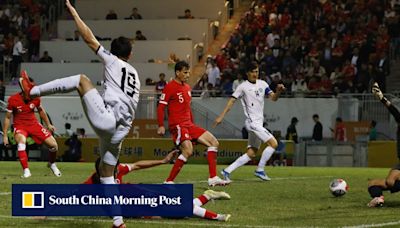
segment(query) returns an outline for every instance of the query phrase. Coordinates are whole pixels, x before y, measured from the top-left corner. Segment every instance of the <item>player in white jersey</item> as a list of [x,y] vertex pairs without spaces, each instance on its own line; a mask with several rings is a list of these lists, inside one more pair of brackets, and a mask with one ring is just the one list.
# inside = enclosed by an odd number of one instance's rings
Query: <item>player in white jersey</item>
[[[25,95],[29,97],[34,97],[57,93],[66,93],[76,89],[81,97],[85,112],[89,121],[99,138],[99,144],[101,160],[100,167],[100,182],[103,184],[115,184],[114,175],[114,168],[117,163],[123,139],[126,137],[131,127],[139,97],[140,83],[137,71],[127,62],[131,55],[132,45],[129,39],[124,37],[120,37],[113,40],[111,44],[111,53],[103,48],[97,40],[88,26],[82,21],[74,7],[66,0],[66,5],[74,19],[77,27],[82,37],[87,44],[101,59],[104,65],[104,92],[101,96],[95,88],[89,78],[82,74],[54,80],[44,84],[36,86],[30,81],[26,74],[21,74],[20,81]],[[126,227],[121,216],[114,216],[113,227]]]
[[267,162],[270,158],[277,147],[278,143],[274,136],[269,131],[263,127],[264,115],[264,101],[265,95],[273,101],[277,101],[280,93],[285,90],[284,84],[278,84],[275,93],[271,90],[267,82],[258,79],[259,71],[258,64],[254,62],[247,67],[247,80],[239,85],[232,95],[232,97],[228,102],[224,110],[216,119],[214,125],[215,126],[221,123],[226,113],[230,110],[237,99],[241,99],[244,112],[246,117],[245,126],[249,134],[248,144],[246,153],[237,159],[228,167],[221,171],[222,174],[227,181],[231,181],[230,177],[230,173],[239,167],[248,163],[251,159],[255,157],[257,152],[260,147],[261,143],[266,143],[267,145],[262,154],[257,168],[254,174],[263,180],[271,180],[265,173],[264,168]]

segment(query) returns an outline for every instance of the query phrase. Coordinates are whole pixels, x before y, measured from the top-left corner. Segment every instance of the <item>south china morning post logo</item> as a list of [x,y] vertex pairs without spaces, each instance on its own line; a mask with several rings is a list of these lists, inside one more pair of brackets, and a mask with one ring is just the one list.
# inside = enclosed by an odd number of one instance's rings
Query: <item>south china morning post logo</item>
[[78,197],[77,195],[73,195],[68,197],[58,197],[52,194],[49,198],[49,205],[68,206],[84,205],[97,206],[105,206],[109,205],[122,206],[148,206],[154,208],[163,205],[167,206],[182,205],[182,196],[173,197],[169,197],[165,195],[160,195],[156,197],[147,197],[143,195],[136,197],[127,197],[120,195],[115,195],[112,197],[104,197],[97,195],[85,195]]
[[162,184],[131,184],[109,185],[55,184],[38,184],[34,185],[14,184],[12,187],[12,216],[111,216],[120,215],[129,217],[152,216],[179,217],[184,217],[191,216],[193,212],[193,185],[189,184],[164,185]]
[[22,208],[25,209],[40,209],[44,208],[44,192],[22,192]]

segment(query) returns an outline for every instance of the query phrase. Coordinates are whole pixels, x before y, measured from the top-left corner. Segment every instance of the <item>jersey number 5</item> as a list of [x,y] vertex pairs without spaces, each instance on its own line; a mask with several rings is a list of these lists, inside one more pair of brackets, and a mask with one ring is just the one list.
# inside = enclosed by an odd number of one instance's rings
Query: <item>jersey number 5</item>
[[[121,69],[122,71],[121,86],[121,90],[129,96],[132,97],[135,93],[135,85],[136,83],[135,78],[135,74],[128,72],[128,75],[125,67]],[[129,87],[131,91],[126,90],[125,85],[125,83],[127,83],[127,87]]]

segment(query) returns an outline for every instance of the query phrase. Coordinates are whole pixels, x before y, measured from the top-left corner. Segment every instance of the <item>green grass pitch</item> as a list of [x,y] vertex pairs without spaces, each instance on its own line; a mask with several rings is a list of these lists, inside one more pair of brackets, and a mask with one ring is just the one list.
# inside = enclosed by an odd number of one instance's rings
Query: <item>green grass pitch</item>
[[[400,207],[399,195],[385,192],[385,204],[383,208],[369,208],[365,206],[370,200],[367,190],[367,178],[380,178],[386,176],[388,169],[363,168],[322,168],[300,167],[266,167],[267,173],[273,179],[265,183],[252,175],[256,166],[244,166],[232,173],[233,183],[225,187],[216,187],[215,190],[224,190],[232,196],[231,200],[209,202],[205,208],[221,213],[228,213],[233,215],[229,222],[210,221],[198,218],[172,219],[125,219],[127,227],[263,227],[343,227],[347,226],[364,227],[384,226],[389,227],[400,227],[399,211]],[[30,162],[30,168],[33,176],[28,179],[20,179],[22,171],[18,162],[0,162],[0,227],[111,227],[111,219],[104,217],[50,217],[45,220],[36,220],[29,217],[11,217],[11,184],[27,183],[32,184],[41,183],[82,183],[94,170],[92,163],[59,163],[58,165],[63,174],[61,178],[54,177],[44,162]],[[208,171],[207,165],[188,165],[184,167],[175,182],[180,183],[194,183],[194,189],[196,196],[208,188],[206,182]],[[162,183],[171,169],[171,165],[165,165],[145,170],[129,173],[124,180],[133,183]],[[329,182],[335,178],[344,178],[350,186],[349,192],[345,196],[336,198],[331,195],[328,189]],[[221,170],[224,166],[219,166],[217,170]]]

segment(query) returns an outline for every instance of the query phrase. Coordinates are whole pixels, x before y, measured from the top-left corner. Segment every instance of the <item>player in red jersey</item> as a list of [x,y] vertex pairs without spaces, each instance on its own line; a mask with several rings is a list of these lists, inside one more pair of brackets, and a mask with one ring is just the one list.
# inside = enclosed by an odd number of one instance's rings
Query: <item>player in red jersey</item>
[[187,160],[193,154],[193,147],[192,142],[196,142],[208,147],[207,159],[209,164],[209,173],[208,184],[211,186],[228,184],[228,182],[219,178],[216,174],[217,153],[219,144],[218,140],[208,131],[194,124],[193,121],[191,107],[191,87],[186,83],[190,76],[189,65],[184,61],[178,61],[175,66],[175,78],[166,85],[160,97],[157,114],[158,114],[158,123],[159,127],[157,131],[159,135],[165,135],[164,118],[164,110],[168,105],[168,116],[169,130],[172,136],[174,143],[179,146],[182,153],[176,161],[165,183],[172,183]]
[[[206,190],[205,192],[196,198],[193,199],[193,215],[204,218],[212,220],[225,221],[225,222],[229,220],[231,216],[230,214],[219,214],[201,207],[211,200],[222,199],[230,199],[230,195],[222,191],[221,192],[217,191],[210,190]],[[117,163],[114,175],[115,179],[118,184],[125,184],[122,179],[125,175],[133,171],[143,169],[149,168],[160,165],[169,163],[179,150],[172,150],[164,159],[158,160],[146,160],[138,161],[134,163],[128,164]],[[96,171],[83,183],[86,184],[100,184],[99,168],[100,158],[98,158],[95,164]],[[158,216],[150,218],[159,218]]]
[[[44,108],[41,104],[40,98],[29,99],[22,91],[13,95],[8,98],[7,112],[4,121],[3,132],[7,132],[10,125],[10,120],[13,115],[14,136],[18,146],[18,156],[23,169],[23,173],[22,178],[27,178],[31,176],[31,173],[28,166],[28,157],[26,151],[26,137],[31,136],[36,143],[40,144],[44,143],[49,149],[49,160],[48,167],[51,169],[55,176],[60,177],[61,173],[55,163],[58,146],[56,141],[51,132],[55,132],[55,127],[50,122]],[[47,129],[40,124],[36,118],[34,113],[35,109],[38,111],[41,118],[45,123],[48,129]],[[9,145],[7,134],[3,134],[3,141],[5,146]],[[24,74],[24,71],[20,74]]]

